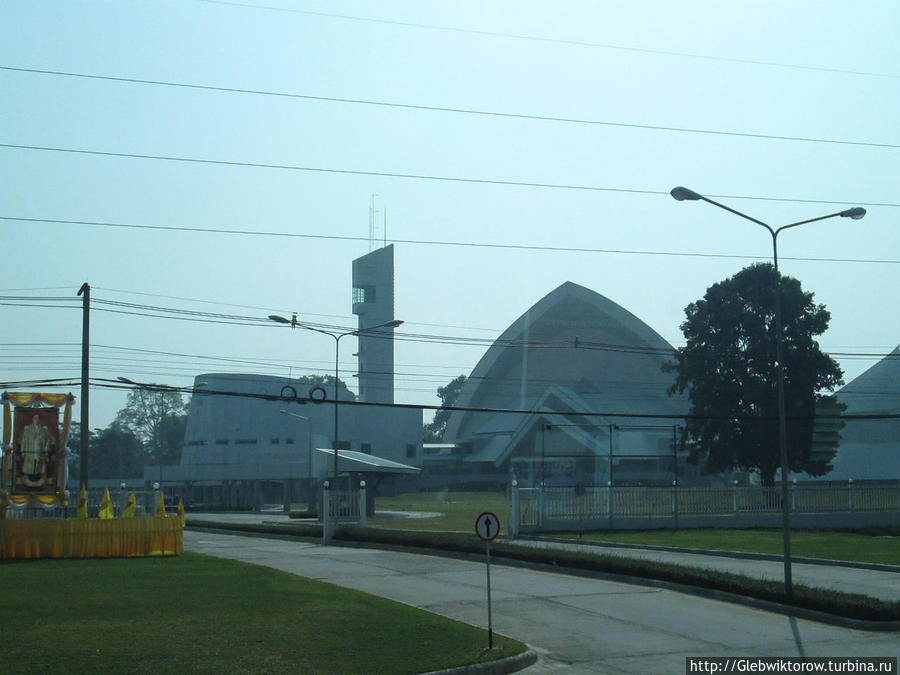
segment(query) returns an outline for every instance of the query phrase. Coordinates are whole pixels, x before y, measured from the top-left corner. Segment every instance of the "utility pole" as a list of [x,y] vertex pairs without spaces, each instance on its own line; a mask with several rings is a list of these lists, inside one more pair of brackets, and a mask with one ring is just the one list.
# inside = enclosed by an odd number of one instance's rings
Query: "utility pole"
[[78,295],[83,297],[82,357],[80,425],[81,432],[80,441],[80,475],[81,485],[86,488],[88,484],[88,460],[89,438],[89,356],[90,334],[90,286],[86,281],[78,291]]

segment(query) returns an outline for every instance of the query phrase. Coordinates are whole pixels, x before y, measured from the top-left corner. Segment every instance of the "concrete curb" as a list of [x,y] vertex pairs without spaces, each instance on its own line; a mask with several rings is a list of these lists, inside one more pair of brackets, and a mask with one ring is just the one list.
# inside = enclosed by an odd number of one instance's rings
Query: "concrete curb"
[[422,675],[503,675],[520,671],[536,663],[538,657],[536,652],[531,648],[517,655],[489,662],[428,672]]
[[[589,541],[537,536],[520,535],[518,539],[532,541],[563,544],[573,544],[603,548],[614,548],[693,554],[737,559],[762,560],[781,562],[783,557],[779,555],[758,553],[728,551],[679,547],[670,547],[646,544],[635,544],[605,541]],[[792,556],[791,560],[796,563],[838,567],[842,567],[900,573],[900,566],[883,564]]]

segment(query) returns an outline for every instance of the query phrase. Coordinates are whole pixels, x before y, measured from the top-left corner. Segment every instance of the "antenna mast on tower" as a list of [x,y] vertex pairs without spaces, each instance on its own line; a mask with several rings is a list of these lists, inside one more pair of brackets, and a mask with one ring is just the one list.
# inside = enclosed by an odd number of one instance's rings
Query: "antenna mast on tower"
[[370,252],[374,250],[376,246],[376,220],[375,197],[378,195],[373,193],[370,197],[369,216],[369,250]]

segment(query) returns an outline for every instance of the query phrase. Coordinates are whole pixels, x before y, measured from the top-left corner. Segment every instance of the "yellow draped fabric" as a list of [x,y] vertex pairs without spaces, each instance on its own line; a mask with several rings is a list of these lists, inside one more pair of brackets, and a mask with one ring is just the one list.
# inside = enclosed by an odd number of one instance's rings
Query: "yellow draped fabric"
[[177,519],[168,518],[145,517],[125,519],[58,519],[6,520],[0,521],[0,559],[119,557],[158,555],[176,555],[184,552],[181,526]]
[[99,511],[99,519],[111,519],[115,518],[108,488],[106,488],[103,494]]
[[21,392],[7,392],[6,395],[11,403],[16,406],[32,407],[36,404],[43,404],[48,406],[59,407],[63,405],[71,394],[43,393]]
[[182,498],[179,498],[178,507],[178,516],[182,530],[185,526],[186,522],[185,512]]
[[132,491],[129,497],[126,505],[121,517],[124,518],[134,518],[136,509],[136,494]]
[[156,513],[155,515],[158,517],[167,517],[165,509],[164,497],[162,491],[160,490]]

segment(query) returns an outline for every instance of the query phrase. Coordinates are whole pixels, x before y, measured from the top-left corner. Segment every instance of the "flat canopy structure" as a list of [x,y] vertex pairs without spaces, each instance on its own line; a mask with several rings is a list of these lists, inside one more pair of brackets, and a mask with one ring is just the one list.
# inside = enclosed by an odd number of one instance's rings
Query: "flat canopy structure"
[[[349,473],[407,474],[419,474],[420,468],[407,465],[373,455],[349,450],[338,450],[338,471]],[[325,448],[316,448],[317,455],[316,460],[316,466],[333,466],[334,450]],[[326,462],[333,462],[327,465]]]

